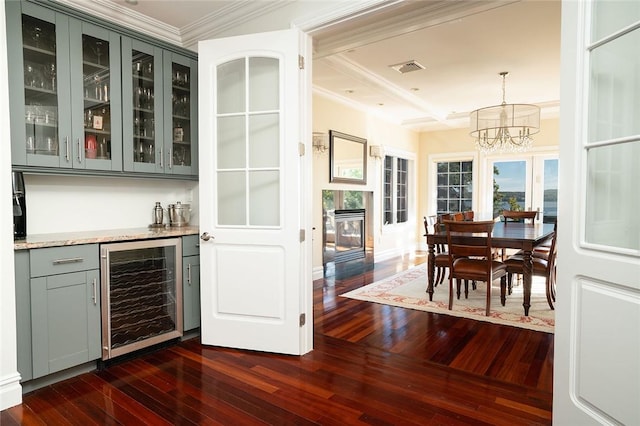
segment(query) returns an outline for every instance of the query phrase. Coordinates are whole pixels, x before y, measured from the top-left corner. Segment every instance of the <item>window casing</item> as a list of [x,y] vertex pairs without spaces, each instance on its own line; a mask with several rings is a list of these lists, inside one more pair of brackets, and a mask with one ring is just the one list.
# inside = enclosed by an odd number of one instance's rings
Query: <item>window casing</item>
[[383,223],[386,225],[404,223],[408,221],[409,204],[409,160],[403,158],[392,156],[385,156],[384,161],[383,201]]

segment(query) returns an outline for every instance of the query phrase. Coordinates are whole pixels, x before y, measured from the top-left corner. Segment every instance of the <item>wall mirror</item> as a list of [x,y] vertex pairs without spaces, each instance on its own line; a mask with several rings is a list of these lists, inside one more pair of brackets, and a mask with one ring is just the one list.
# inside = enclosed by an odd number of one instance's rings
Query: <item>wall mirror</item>
[[365,139],[332,130],[329,131],[330,141],[329,147],[330,161],[330,182],[341,183],[366,184],[366,168],[367,140]]

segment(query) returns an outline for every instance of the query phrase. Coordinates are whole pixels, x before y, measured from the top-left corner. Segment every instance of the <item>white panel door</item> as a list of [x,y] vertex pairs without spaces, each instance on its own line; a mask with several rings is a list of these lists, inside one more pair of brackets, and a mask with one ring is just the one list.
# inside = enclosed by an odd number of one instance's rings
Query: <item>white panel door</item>
[[640,63],[640,1],[615,2],[600,0],[585,2],[567,0],[562,3],[562,43],[560,175],[562,194],[559,201],[557,291],[555,343],[553,420],[556,425],[640,424],[640,186]]
[[312,315],[307,311],[311,296],[311,267],[306,261],[307,243],[300,235],[305,228],[303,188],[305,181],[299,144],[307,132],[308,72],[299,68],[299,53],[309,47],[308,38],[295,29],[205,41],[199,44],[199,152],[200,172],[201,284],[201,337],[204,344],[300,355],[311,349],[305,331],[312,327],[312,320],[302,327],[301,314]]

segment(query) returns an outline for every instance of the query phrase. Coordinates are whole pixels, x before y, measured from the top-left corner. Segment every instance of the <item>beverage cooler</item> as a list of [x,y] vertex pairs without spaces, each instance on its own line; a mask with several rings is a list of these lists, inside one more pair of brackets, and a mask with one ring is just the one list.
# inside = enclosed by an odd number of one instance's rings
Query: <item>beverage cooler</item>
[[169,238],[140,241],[102,244],[100,249],[101,261],[102,307],[102,359],[107,360],[140,349],[183,336],[182,311],[182,250],[180,238]]

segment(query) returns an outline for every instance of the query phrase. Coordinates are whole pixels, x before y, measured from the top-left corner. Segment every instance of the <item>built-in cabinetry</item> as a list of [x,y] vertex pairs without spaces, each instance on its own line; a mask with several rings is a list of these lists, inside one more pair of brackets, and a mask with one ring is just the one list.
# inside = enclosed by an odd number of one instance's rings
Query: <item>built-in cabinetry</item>
[[75,246],[35,249],[29,251],[31,331],[32,378],[37,378],[100,358],[100,290],[98,248],[97,244]]
[[131,32],[93,19],[89,22],[81,17],[57,10],[53,4],[45,6],[25,1],[11,1],[6,4],[12,135],[12,163],[15,168],[70,172],[89,170],[94,174],[140,174],[197,176],[197,63],[194,58],[179,54],[166,46],[135,38]]
[[183,262],[183,301],[184,305],[183,314],[183,322],[184,330],[187,331],[200,327],[200,267],[199,244],[199,237],[196,235],[190,235],[182,238]]
[[[112,316],[117,316],[117,309],[101,307],[104,280],[101,276],[98,244],[82,244],[68,246],[39,248],[15,251],[16,320],[18,370],[24,382],[100,359],[103,348],[101,344],[103,335],[101,313],[106,309],[111,310]],[[178,252],[165,258],[163,264],[179,268],[178,255],[182,258],[182,284],[173,270],[170,274],[171,280],[183,290],[182,308],[173,310],[175,314],[173,320],[180,327],[176,315],[181,315],[184,331],[200,328],[200,282],[199,237],[195,235],[182,236],[182,247],[173,243]],[[135,253],[144,254],[147,263],[135,272],[136,276],[150,277],[161,272],[153,266],[151,252],[172,247],[168,244],[175,239],[161,239],[154,243],[150,241]],[[109,280],[112,287],[118,283],[128,292],[134,291],[140,298],[140,289],[150,286],[142,279],[127,278],[128,271],[119,274],[115,269],[109,275],[103,267],[103,276]],[[133,260],[122,258],[123,262],[118,262],[118,256],[128,256],[127,251],[114,252],[109,264],[121,264],[118,268],[127,268],[135,264]],[[177,287],[165,294],[164,290],[158,289],[153,296],[180,303],[180,297],[175,298]],[[119,341],[113,340],[113,334],[110,342],[115,348],[107,358],[118,355],[120,350],[134,341],[127,337],[121,348],[117,347]],[[121,317],[130,323],[135,313],[135,308],[123,309]],[[159,279],[148,281],[160,283],[162,288],[169,280]],[[110,293],[110,303],[114,303],[114,295]],[[138,310],[142,304],[136,302],[135,306]],[[112,327],[112,333],[118,330]]]

